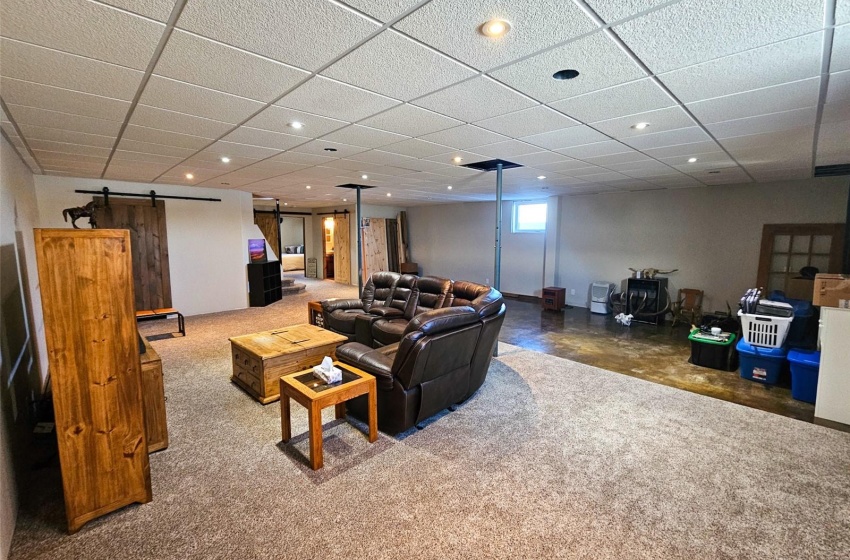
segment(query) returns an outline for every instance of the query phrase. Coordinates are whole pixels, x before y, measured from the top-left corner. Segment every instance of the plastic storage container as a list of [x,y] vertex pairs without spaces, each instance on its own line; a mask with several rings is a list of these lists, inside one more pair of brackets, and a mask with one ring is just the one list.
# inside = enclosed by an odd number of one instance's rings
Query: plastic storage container
[[820,352],[794,349],[788,352],[787,358],[790,364],[791,374],[792,396],[794,399],[815,404],[817,390],[818,375],[820,362]]
[[733,333],[724,333],[729,335],[728,341],[719,341],[708,339],[700,338],[700,329],[693,329],[688,337],[691,343],[691,353],[690,362],[695,365],[715,369],[727,371],[735,371],[738,367],[738,354],[735,345],[736,335]]
[[815,316],[815,309],[810,301],[805,300],[788,298],[780,291],[774,291],[769,295],[769,299],[774,301],[783,302],[791,305],[793,309],[793,320],[789,328],[789,332],[785,341],[785,345],[789,347],[796,347],[813,348],[816,342],[817,330],[817,326]]
[[787,350],[780,348],[770,348],[755,346],[750,344],[744,340],[740,340],[737,345],[740,362],[740,374],[742,378],[771,385],[776,384],[782,371],[786,364]]
[[742,325],[743,339],[750,345],[768,348],[782,348],[794,317],[780,317],[752,314],[745,314],[740,311],[738,313]]

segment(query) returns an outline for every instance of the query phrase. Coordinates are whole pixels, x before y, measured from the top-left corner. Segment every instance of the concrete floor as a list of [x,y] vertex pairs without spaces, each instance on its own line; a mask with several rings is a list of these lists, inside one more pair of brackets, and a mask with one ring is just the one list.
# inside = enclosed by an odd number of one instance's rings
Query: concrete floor
[[565,309],[559,312],[542,310],[540,304],[506,298],[507,314],[499,339],[508,343],[654,382],[801,420],[813,422],[814,405],[792,399],[788,379],[781,379],[777,386],[770,386],[740,378],[739,372],[729,372],[696,366],[689,363],[690,351],[687,325],[681,325],[671,330],[670,323],[660,326],[634,323],[628,328],[616,323],[611,315],[597,315],[584,308]]

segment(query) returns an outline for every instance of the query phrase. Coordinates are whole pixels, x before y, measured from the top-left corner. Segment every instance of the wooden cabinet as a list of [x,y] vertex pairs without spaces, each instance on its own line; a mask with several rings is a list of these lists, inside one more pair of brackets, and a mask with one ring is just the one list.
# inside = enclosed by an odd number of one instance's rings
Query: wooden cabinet
[[36,251],[60,462],[69,532],[76,532],[85,522],[135,502],[147,503],[152,499],[135,312],[132,262],[129,232],[124,230],[35,229]]
[[279,261],[269,261],[265,262],[248,264],[249,302],[251,307],[262,307],[278,301],[282,298],[281,280],[281,267]]
[[168,446],[168,437],[166,417],[163,373],[161,359],[146,339],[142,338],[145,351],[140,357],[143,395],[145,414],[145,429],[149,454],[164,449]]

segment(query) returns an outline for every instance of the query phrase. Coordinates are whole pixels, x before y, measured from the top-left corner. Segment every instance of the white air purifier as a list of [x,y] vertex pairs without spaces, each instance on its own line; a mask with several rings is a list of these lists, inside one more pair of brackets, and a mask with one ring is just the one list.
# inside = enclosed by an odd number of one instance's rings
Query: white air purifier
[[608,306],[608,299],[609,295],[615,288],[615,284],[606,282],[594,282],[591,286],[591,290],[590,312],[598,314],[606,314],[610,313]]

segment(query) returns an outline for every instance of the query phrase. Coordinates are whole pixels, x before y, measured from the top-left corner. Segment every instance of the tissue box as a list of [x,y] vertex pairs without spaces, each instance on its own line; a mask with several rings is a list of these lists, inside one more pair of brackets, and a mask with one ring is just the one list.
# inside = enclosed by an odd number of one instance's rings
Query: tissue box
[[339,368],[334,366],[330,372],[324,370],[321,365],[313,366],[313,372],[315,376],[321,379],[328,384],[332,384],[340,382],[342,378],[342,373]]

